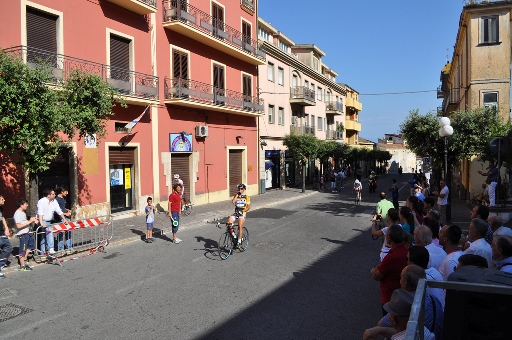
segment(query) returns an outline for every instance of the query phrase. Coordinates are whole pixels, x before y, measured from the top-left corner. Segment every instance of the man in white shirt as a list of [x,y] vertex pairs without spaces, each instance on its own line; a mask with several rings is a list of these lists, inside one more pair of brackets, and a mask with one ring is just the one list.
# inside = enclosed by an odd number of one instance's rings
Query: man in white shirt
[[446,218],[446,207],[448,203],[448,198],[449,190],[446,184],[443,180],[440,181],[440,185],[441,189],[440,192],[436,191],[432,192],[434,196],[438,197],[437,202],[439,208],[440,218],[440,222],[443,226],[447,223]]
[[471,220],[469,228],[469,236],[473,241],[470,245],[462,254],[471,254],[483,256],[487,261],[489,269],[492,267],[492,251],[491,246],[487,242],[484,237],[487,232],[488,226],[487,222],[478,218],[476,218]]
[[54,190],[49,189],[45,189],[43,192],[44,197],[39,200],[37,204],[37,211],[39,222],[41,226],[43,231],[46,230],[46,235],[41,238],[40,246],[40,250],[44,252],[48,251],[49,254],[55,254],[54,245],[54,238],[53,231],[44,228],[49,227],[54,216],[54,213],[56,213],[62,218],[62,222],[66,223],[67,220],[64,214],[60,208],[58,203],[55,199],[55,194]]
[[489,224],[491,229],[493,233],[493,238],[497,237],[498,236],[512,236],[512,229],[509,228],[503,225],[504,223],[503,219],[501,217],[497,216],[493,216],[489,217]]
[[462,255],[462,251],[459,245],[462,233],[461,229],[457,225],[453,225],[449,226],[445,225],[439,233],[439,243],[444,249],[447,255],[441,264],[438,271],[442,274],[443,280],[447,280],[448,276],[455,271],[458,264],[458,258]]
[[438,270],[442,262],[446,257],[446,253],[444,250],[432,243],[432,233],[430,229],[423,225],[419,225],[414,231],[414,239],[417,245],[425,247],[428,251],[430,256],[429,261],[428,268],[432,267]]

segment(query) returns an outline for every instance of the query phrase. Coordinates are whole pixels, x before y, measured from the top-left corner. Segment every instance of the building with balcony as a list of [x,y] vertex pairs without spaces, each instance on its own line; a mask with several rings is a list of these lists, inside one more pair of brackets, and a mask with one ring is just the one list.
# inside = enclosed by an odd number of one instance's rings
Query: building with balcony
[[[459,110],[470,110],[478,107],[491,106],[497,107],[500,116],[506,119],[510,119],[511,101],[511,68],[510,64],[512,47],[511,26],[512,1],[469,1],[463,8],[459,21],[459,27],[455,41],[452,59],[442,68],[440,77],[441,85],[437,92],[437,98],[443,98],[442,106],[438,110],[443,115],[449,117],[452,112]],[[455,169],[454,180],[460,183],[460,197],[475,196],[480,189],[484,178],[475,172],[484,168],[478,161],[463,161],[460,167]]]
[[[30,192],[23,178],[14,178],[0,188],[4,192],[12,192],[15,184],[18,191],[15,196],[28,196],[33,201],[39,199],[41,189],[63,185],[70,188],[69,203],[78,218],[115,213],[126,216],[141,213],[149,195],[166,210],[173,174],[178,173],[184,182],[187,194],[196,205],[232,198],[238,183],[247,183],[249,195],[258,192],[258,144],[257,120],[264,110],[264,103],[257,95],[257,66],[266,64],[266,54],[257,41],[257,0],[201,1],[120,0],[90,1],[14,0],[4,3],[0,12],[0,48],[18,56],[29,65],[44,60],[52,65],[56,86],[75,68],[99,76],[112,86],[127,104],[129,108],[113,107],[114,115],[107,124],[107,136],[94,147],[86,147],[82,141],[72,139],[63,145],[61,154],[48,171],[38,174],[39,192]],[[142,112],[146,112],[133,129],[125,129],[126,124],[137,118]],[[125,174],[121,181],[111,181],[112,176]]]
[[346,101],[345,126],[346,142],[348,145],[357,146],[359,143],[359,134],[362,129],[361,124],[359,121],[359,112],[362,111],[362,104],[359,100],[359,93],[350,87],[346,85],[347,93]]
[[[310,134],[322,140],[334,140],[345,143],[347,85],[336,83],[337,73],[322,62],[325,52],[313,44],[297,44],[290,38],[271,24],[260,17],[258,21],[258,31],[261,47],[266,52],[266,64],[258,66],[260,98],[264,100],[264,115],[259,117],[260,161],[260,177],[265,188],[280,188],[300,183],[301,177],[296,162],[282,144],[283,137],[291,132],[303,135]],[[306,178],[312,178],[315,164],[311,163],[307,168]],[[355,121],[360,126],[352,126],[352,128],[361,130],[360,124]]]

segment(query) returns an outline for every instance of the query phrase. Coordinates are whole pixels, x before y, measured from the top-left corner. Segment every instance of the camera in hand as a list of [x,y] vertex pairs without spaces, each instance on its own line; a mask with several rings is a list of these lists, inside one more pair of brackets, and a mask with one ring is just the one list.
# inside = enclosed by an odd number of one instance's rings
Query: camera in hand
[[378,214],[375,214],[374,217],[375,220],[381,220],[382,219],[382,215]]

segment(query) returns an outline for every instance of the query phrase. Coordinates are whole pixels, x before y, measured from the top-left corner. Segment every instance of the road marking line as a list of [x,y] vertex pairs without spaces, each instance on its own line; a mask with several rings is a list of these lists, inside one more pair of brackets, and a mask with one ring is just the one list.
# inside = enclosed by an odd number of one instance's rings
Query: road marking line
[[51,317],[38,321],[34,323],[30,323],[28,326],[16,329],[16,330],[9,333],[5,333],[0,335],[0,339],[9,339],[17,335],[38,327],[55,319],[61,318],[62,317],[68,313],[65,313],[65,312],[60,314],[51,316]]
[[122,293],[123,292],[140,286],[148,282],[152,281],[165,275],[167,274],[165,273],[161,273],[161,274],[150,277],[144,280],[141,280],[133,284],[120,289],[116,290],[116,294]]

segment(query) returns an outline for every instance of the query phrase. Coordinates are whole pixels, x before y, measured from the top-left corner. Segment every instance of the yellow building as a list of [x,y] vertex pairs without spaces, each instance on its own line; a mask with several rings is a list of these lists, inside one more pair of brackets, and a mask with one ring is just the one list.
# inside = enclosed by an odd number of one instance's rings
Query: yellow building
[[[443,98],[443,103],[440,111],[445,117],[458,110],[469,110],[485,106],[496,106],[500,115],[507,120],[510,116],[511,66],[511,21],[512,1],[471,1],[463,7],[459,22],[459,26],[451,62],[447,63],[441,71],[441,80],[442,84],[437,93],[438,98]],[[460,198],[468,198],[476,195],[481,185],[485,181],[483,177],[477,174],[477,170],[485,170],[486,166],[477,161],[464,161],[454,174],[454,182],[460,185]]]

